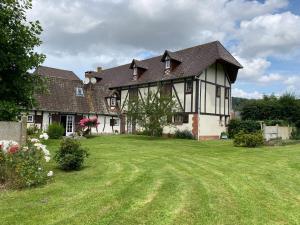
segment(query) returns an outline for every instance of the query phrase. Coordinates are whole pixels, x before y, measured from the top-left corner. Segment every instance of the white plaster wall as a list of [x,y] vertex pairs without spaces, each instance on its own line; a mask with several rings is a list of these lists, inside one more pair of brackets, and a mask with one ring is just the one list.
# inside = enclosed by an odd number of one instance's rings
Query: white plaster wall
[[216,90],[216,86],[208,83],[206,85],[206,112],[209,113],[215,113],[215,100]]
[[183,82],[181,83],[176,83],[174,84],[174,88],[176,89],[178,97],[182,105],[183,108],[184,106],[184,84]]
[[221,96],[220,101],[221,99],[221,105],[220,112],[218,113],[223,114],[224,114],[224,106],[225,92],[225,88],[223,87],[221,87]]
[[[122,90],[121,93],[121,108],[123,108],[123,110],[127,110],[127,106],[123,104],[125,104],[126,97],[128,93],[128,90]],[[128,97],[127,98],[128,100]]]
[[222,65],[218,63],[217,66],[217,84],[221,85],[225,85],[224,80],[225,82],[225,77],[224,79],[225,74],[223,68],[223,66]]
[[[141,94],[141,96],[143,99],[144,101],[147,97],[148,93],[148,87],[142,87],[144,88],[139,88],[139,90]],[[140,98],[140,95],[139,96]]]
[[192,101],[193,101],[192,111],[195,112],[196,110],[196,105],[195,107],[196,103],[195,105],[196,97],[196,82],[200,82],[198,81],[199,80],[193,82],[193,97]]
[[185,108],[185,112],[191,112],[191,107],[192,99],[191,94],[186,94]]
[[207,81],[214,83],[215,83],[215,64],[211,65],[207,70]]
[[201,107],[200,105],[201,109],[201,112],[204,112],[205,110],[205,83],[203,82],[202,81],[200,87],[200,91],[201,95],[200,93],[201,98],[199,98],[201,101]]
[[226,131],[225,122],[225,116],[222,117],[222,121],[220,125],[220,118],[219,116],[207,115],[200,115],[199,122],[200,123],[199,128],[199,135],[202,136],[220,136],[221,132],[222,132]]

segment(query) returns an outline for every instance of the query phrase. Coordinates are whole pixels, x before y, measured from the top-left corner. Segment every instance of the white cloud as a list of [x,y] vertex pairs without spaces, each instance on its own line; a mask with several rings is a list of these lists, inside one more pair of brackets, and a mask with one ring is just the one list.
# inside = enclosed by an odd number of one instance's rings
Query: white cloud
[[247,92],[241,89],[237,88],[233,88],[232,91],[232,96],[234,97],[238,97],[250,99],[259,99],[263,97],[263,94],[262,94],[257,91],[251,92]]
[[278,14],[269,14],[256,17],[251,20],[241,22],[240,28],[237,32],[237,36],[240,41],[238,49],[238,54],[244,56],[256,57],[257,56],[261,57],[289,55],[295,51],[299,51],[300,45],[300,17],[290,12],[285,12]]
[[230,47],[230,52],[235,52],[238,59],[245,68],[239,72],[237,83],[241,81],[267,85],[271,83],[282,81],[282,75],[278,73],[269,73],[268,71],[272,66],[269,56],[289,56],[293,50],[300,51],[299,22],[299,16],[290,12],[280,13],[288,4],[288,0],[267,0],[263,2],[259,1],[237,0],[119,0],[33,0],[33,9],[29,14],[30,19],[39,19],[44,29],[42,37],[44,44],[38,49],[47,55],[46,65],[71,69],[82,75],[85,70],[91,70],[97,66],[110,67],[129,62],[134,58],[142,58],[145,52],[150,52],[154,54],[160,54],[166,49],[174,50],[192,46],[214,40],[219,40],[224,44]]

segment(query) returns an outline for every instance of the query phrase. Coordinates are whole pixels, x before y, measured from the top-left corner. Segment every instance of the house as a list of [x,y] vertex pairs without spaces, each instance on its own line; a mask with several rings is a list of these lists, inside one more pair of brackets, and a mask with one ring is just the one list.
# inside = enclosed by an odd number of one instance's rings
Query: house
[[46,78],[49,92],[36,95],[37,103],[37,107],[32,109],[28,115],[28,126],[32,126],[34,125],[46,131],[50,123],[56,122],[61,123],[65,129],[65,135],[68,136],[72,134],[79,129],[79,121],[85,117],[98,117],[99,124],[97,128],[92,130],[93,133],[114,133],[119,132],[119,121],[117,111],[113,108],[109,107],[106,102],[105,96],[110,96],[115,92],[108,89],[108,87],[97,82],[93,83],[89,82],[84,83],[71,71],[41,66],[34,72]]
[[150,92],[159,92],[159,86],[163,86],[164,92],[172,95],[180,107],[179,111],[172,119],[173,125],[163,128],[163,134],[172,134],[177,130],[190,130],[198,140],[218,139],[221,133],[226,131],[226,126],[230,118],[231,106],[231,86],[236,80],[238,71],[243,66],[217,41],[205,44],[173,52],[166,50],[162,55],[143,60],[133,59],[131,63],[104,70],[99,66],[96,71],[86,71],[84,81],[80,80],[73,72],[69,71],[45,67],[38,68],[37,73],[48,78],[50,94],[37,95],[38,105],[28,117],[29,123],[37,125],[44,129],[53,121],[62,123],[66,129],[66,136],[76,131],[80,119],[84,117],[97,116],[100,123],[97,130],[91,132],[110,133],[114,132],[127,133],[134,133],[142,129],[136,123],[126,116],[127,104],[128,99],[135,97],[143,99]]
[[167,92],[172,94],[180,106],[180,112],[172,118],[174,126],[164,128],[163,133],[167,134],[171,134],[177,130],[188,130],[192,132],[194,136],[201,140],[214,139],[218,139],[222,131],[226,131],[226,126],[230,118],[231,106],[231,85],[236,81],[238,70],[242,68],[241,64],[224,48],[220,42],[217,41],[181,50],[174,52],[167,50],[159,56],[143,60],[139,60],[133,59],[131,63],[124,65],[104,70],[100,68],[95,72],[89,72],[85,77],[94,78],[104,85],[106,85],[116,92],[107,98],[111,104],[117,104],[121,116],[120,127],[121,133],[132,133],[140,129],[136,124],[131,122],[126,116],[126,103],[129,98],[136,97],[143,98],[151,91],[158,91],[158,84],[168,88]]

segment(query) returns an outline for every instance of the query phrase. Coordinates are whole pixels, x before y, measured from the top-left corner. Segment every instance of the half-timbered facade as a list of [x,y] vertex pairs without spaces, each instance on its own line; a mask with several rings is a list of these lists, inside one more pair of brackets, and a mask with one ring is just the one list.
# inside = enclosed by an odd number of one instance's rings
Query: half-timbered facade
[[165,51],[163,55],[140,61],[135,59],[129,64],[109,69],[96,72],[90,72],[89,75],[96,78],[116,91],[113,97],[113,103],[118,104],[119,112],[121,114],[120,131],[123,133],[130,133],[142,129],[136,124],[126,118],[127,100],[133,97],[145,98],[149,92],[158,92],[158,86],[162,86],[165,92],[170,93],[176,100],[180,108],[179,112],[172,119],[173,125],[164,128],[163,132],[166,134],[172,134],[177,130],[189,130],[199,139],[214,139],[219,138],[221,132],[226,131],[226,125],[230,117],[231,105],[231,84],[235,82],[238,71],[242,67],[236,59],[222,46],[220,42],[216,41],[211,43],[197,46],[175,52]]

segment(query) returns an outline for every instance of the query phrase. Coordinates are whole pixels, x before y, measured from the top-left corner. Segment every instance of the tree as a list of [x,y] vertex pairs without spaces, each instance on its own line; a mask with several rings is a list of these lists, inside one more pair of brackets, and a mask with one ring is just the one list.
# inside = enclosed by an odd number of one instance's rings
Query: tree
[[263,121],[272,120],[281,120],[286,121],[291,124],[296,125],[298,128],[300,125],[300,102],[296,99],[295,95],[290,93],[286,93],[279,98],[273,95],[269,96],[266,96],[262,99],[255,100],[251,100],[245,103],[241,111],[241,115],[243,120],[265,120]]
[[36,74],[32,74],[28,71],[34,70],[44,61],[45,57],[43,54],[39,54],[35,52],[35,48],[41,44],[39,37],[42,31],[42,27],[38,21],[27,21],[26,14],[27,11],[32,8],[31,0],[2,0],[0,3],[0,120],[15,120],[17,115],[19,115],[21,111],[31,108],[36,104],[34,97],[35,94],[45,89],[45,83],[41,77]]
[[152,136],[161,136],[162,134],[163,127],[170,125],[172,122],[172,116],[178,112],[178,105],[176,101],[172,96],[173,95],[163,93],[163,87],[159,87],[157,92],[150,91],[144,98],[134,97],[136,98],[130,98],[127,102],[127,118],[132,124],[136,123],[144,129],[145,134]]

